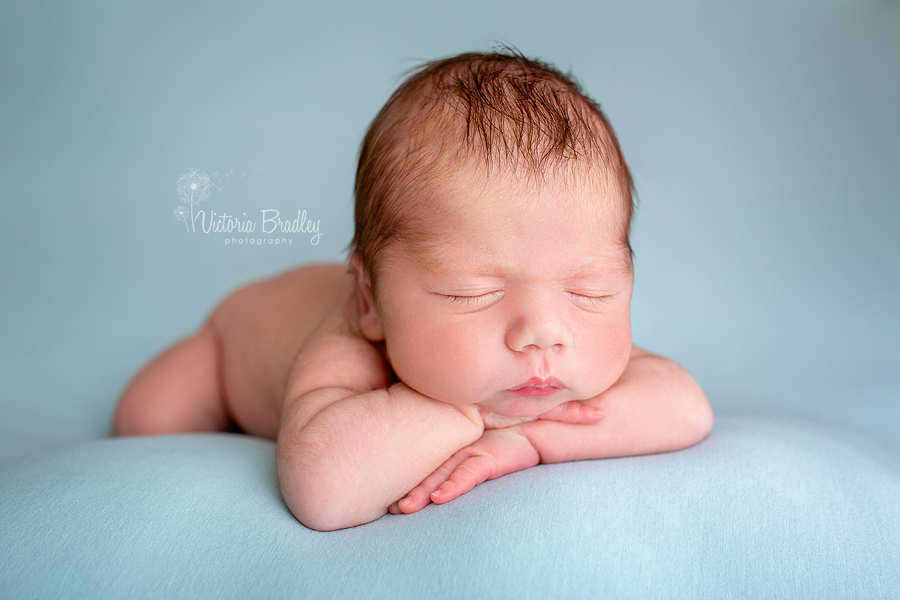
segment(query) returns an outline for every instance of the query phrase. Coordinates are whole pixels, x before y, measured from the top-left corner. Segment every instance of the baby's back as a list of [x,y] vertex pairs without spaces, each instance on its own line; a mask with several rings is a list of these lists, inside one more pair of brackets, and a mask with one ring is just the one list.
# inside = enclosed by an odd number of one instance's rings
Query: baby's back
[[244,432],[274,439],[277,435],[283,398],[290,368],[301,346],[318,323],[353,286],[353,278],[344,264],[325,264],[300,267],[272,278],[252,283],[233,293],[214,310],[210,321],[218,337],[219,347],[221,387],[229,414]]

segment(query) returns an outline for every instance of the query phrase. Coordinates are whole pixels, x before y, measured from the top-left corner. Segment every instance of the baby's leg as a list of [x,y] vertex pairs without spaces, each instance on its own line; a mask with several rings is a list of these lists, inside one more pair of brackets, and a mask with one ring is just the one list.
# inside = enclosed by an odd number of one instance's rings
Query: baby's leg
[[129,385],[119,402],[114,421],[115,435],[132,435],[233,430],[234,426],[226,410],[220,383],[219,368],[219,353],[216,334],[211,324],[207,324],[194,336],[187,338],[166,350],[146,366]]

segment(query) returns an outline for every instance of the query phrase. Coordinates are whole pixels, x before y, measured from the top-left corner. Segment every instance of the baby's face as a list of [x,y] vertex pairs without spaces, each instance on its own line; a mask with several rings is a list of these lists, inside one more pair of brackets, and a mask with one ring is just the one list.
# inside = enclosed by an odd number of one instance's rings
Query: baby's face
[[619,199],[596,189],[579,189],[549,178],[539,188],[506,181],[493,183],[471,177],[443,186],[438,200],[449,208],[449,219],[433,228],[434,248],[406,251],[397,244],[388,248],[378,271],[378,315],[391,364],[400,379],[423,394],[451,404],[475,404],[500,416],[535,417],[566,401],[592,398],[610,387],[624,371],[631,349],[629,309],[633,282],[629,251],[622,243],[621,220],[611,208]]

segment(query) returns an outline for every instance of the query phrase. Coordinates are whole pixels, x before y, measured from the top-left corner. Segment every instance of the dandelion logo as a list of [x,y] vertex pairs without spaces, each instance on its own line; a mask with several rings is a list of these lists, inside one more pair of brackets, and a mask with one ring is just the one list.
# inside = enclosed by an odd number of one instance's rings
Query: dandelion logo
[[177,178],[176,188],[180,201],[186,206],[179,206],[174,209],[174,216],[179,220],[184,221],[188,231],[194,232],[194,206],[210,198],[211,181],[207,174],[196,169],[192,169]]

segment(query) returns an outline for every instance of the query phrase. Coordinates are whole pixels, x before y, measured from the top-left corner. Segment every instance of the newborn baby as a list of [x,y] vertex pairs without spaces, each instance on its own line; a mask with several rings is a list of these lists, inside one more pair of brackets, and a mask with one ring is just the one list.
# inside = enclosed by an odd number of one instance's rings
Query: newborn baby
[[302,524],[317,530],[334,530],[450,501],[484,481],[543,463],[665,452],[693,445],[708,435],[714,421],[709,403],[692,377],[675,363],[631,346],[629,309],[634,278],[629,233],[632,210],[631,178],[613,132],[601,111],[570,79],[549,66],[510,52],[461,55],[424,65],[400,86],[372,123],[362,144],[356,180],[355,234],[348,265],[307,266],[244,287],[222,302],[198,334],[173,346],[147,365],[126,389],[116,412],[115,429],[121,435],[200,431],[240,431],[277,440],[277,473],[285,503]]

